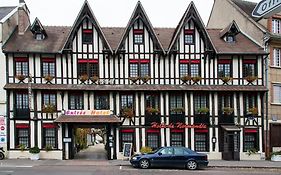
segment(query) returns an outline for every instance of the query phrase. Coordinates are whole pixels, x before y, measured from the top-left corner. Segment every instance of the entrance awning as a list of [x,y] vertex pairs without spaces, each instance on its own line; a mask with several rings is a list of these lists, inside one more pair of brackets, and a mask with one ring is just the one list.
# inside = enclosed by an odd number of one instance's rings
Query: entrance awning
[[235,125],[222,125],[221,127],[226,131],[241,131],[241,129]]
[[97,116],[89,115],[61,115],[61,116],[57,118],[54,122],[61,123],[119,123],[121,122],[119,118],[115,115],[101,115]]

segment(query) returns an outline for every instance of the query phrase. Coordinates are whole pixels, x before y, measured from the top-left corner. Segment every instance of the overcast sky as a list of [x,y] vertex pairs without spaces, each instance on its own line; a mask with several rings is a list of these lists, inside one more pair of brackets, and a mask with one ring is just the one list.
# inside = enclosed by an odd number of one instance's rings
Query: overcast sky
[[[34,19],[37,16],[43,25],[72,26],[85,0],[25,0],[26,4],[27,4],[31,14],[30,13],[32,23]],[[103,27],[122,27],[126,26],[131,15],[135,7],[138,0],[88,0],[95,15],[99,23]],[[151,22],[154,27],[176,27],[180,19],[191,1],[192,0],[140,0]],[[207,23],[208,19],[214,0],[193,0],[205,24]],[[5,6],[18,5],[19,0],[0,0],[0,6]],[[248,0],[255,2],[259,2],[262,0]]]

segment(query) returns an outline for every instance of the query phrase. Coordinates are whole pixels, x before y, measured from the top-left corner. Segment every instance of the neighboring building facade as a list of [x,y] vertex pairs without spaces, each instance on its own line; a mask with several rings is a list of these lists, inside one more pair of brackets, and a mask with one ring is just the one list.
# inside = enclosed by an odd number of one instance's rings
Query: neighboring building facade
[[[280,76],[281,72],[280,67],[280,50],[281,46],[280,37],[280,22],[281,17],[279,13],[267,19],[259,18],[252,17],[251,14],[257,3],[239,0],[215,0],[214,3],[207,27],[210,28],[221,28],[227,25],[233,20],[235,20],[243,32],[266,50],[269,54],[266,64],[268,65],[267,82],[267,86],[269,90],[268,95],[268,114],[265,118],[265,129],[270,132],[265,132],[266,137],[265,144],[267,144],[268,152],[276,151],[281,149],[281,142],[280,138],[281,128],[281,100],[280,96],[281,92],[281,80]],[[222,14],[232,14],[230,15],[220,15]]]
[[[264,65],[265,53],[263,49],[242,33],[234,20],[221,30],[206,30],[193,2],[188,7],[176,28],[153,28],[140,2],[138,2],[126,28],[104,28],[100,27],[86,0],[73,26],[69,27],[61,27],[43,26],[37,18],[22,36],[16,30],[4,47],[4,51],[7,60],[6,67],[8,71],[6,88],[7,94],[7,115],[9,120],[8,145],[10,158],[17,158],[27,156],[27,151],[19,151],[22,145],[24,150],[37,144],[41,150],[41,158],[72,159],[75,153],[75,149],[73,133],[76,127],[105,127],[107,131],[106,147],[109,159],[123,158],[123,143],[132,143],[134,152],[140,152],[141,147],[148,146],[155,149],[161,146],[185,146],[199,152],[204,152],[208,154],[210,159],[220,159],[233,160],[248,159],[247,151],[256,149],[259,153],[263,153],[264,106],[266,89],[264,82]],[[43,148],[50,144],[54,150],[47,154]],[[113,115],[104,115],[108,110],[112,111]]]
[[[23,11],[24,11],[28,14],[28,10],[24,4],[20,4],[18,7],[14,6],[4,7],[0,7],[0,58],[2,61],[2,63],[0,67],[0,75],[4,75],[0,77],[0,87],[4,87],[6,83],[6,76],[4,76],[6,74],[6,68],[5,63],[6,61],[4,53],[2,51],[2,47],[7,41],[14,31],[15,29],[18,25],[18,20],[19,14]],[[6,109],[7,105],[6,100],[6,92],[5,90],[1,88],[0,93],[1,98],[0,101],[0,106],[1,124],[2,127],[2,119],[6,118],[6,113],[7,115]],[[3,130],[1,130],[0,139],[0,146],[5,147],[6,150],[6,142],[7,142],[5,138],[6,137],[5,132],[6,128]],[[4,118],[1,117],[4,116]]]

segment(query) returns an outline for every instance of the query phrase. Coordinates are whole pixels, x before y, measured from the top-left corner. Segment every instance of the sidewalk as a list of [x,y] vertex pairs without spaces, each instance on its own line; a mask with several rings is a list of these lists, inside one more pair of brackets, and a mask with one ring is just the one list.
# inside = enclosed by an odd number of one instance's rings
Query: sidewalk
[[[131,166],[129,162],[130,161],[116,160],[63,160],[43,160],[33,161],[26,159],[6,159],[4,160],[0,160],[0,168],[3,167],[24,167],[45,166],[121,166]],[[275,162],[263,160],[251,161],[234,161],[214,160],[210,160],[209,163],[209,167],[212,168],[258,168],[277,169],[281,169],[281,162]]]

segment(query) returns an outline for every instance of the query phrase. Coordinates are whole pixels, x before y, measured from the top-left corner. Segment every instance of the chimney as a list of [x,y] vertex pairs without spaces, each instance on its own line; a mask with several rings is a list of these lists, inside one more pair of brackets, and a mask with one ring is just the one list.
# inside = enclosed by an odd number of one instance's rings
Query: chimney
[[23,35],[24,33],[30,25],[29,12],[29,11],[26,5],[24,0],[19,0],[19,4],[20,2],[18,9],[18,31],[19,35]]

